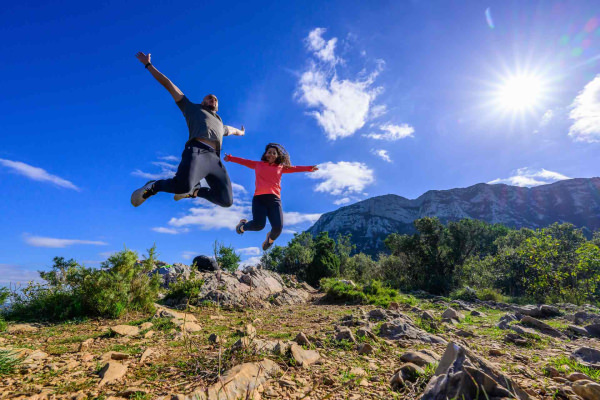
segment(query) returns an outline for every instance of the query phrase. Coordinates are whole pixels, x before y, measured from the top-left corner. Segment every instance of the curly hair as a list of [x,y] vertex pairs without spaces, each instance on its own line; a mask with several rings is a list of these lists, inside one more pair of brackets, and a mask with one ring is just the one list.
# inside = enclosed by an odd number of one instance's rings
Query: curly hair
[[289,154],[282,145],[275,143],[269,143],[265,148],[265,150],[260,160],[267,162],[266,155],[267,151],[271,148],[275,149],[277,153],[277,157],[274,163],[279,164],[286,166],[291,166],[291,162]]

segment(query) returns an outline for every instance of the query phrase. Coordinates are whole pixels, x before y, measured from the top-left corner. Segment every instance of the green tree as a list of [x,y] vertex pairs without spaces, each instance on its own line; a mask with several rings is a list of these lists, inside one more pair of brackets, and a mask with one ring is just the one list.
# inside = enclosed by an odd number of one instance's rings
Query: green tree
[[335,252],[338,257],[340,261],[340,276],[346,276],[346,269],[351,253],[356,249],[356,245],[351,243],[351,234],[343,235],[338,233],[336,240]]
[[358,253],[348,259],[345,267],[343,276],[358,282],[365,282],[374,279],[380,279],[378,275],[378,265],[370,256],[363,253]]
[[279,272],[282,264],[283,264],[285,253],[285,247],[279,246],[273,246],[269,251],[265,252],[261,257],[260,263],[263,268],[269,270]]
[[334,277],[339,276],[340,260],[335,251],[335,241],[328,236],[328,232],[321,232],[317,237],[315,241],[315,253],[312,261],[309,265],[306,276],[308,283],[316,286],[321,278]]
[[226,246],[222,243],[215,241],[214,246],[215,258],[220,267],[223,269],[233,273],[239,268],[239,262],[241,261],[241,257],[235,252],[233,246]]
[[279,272],[289,274],[293,274],[302,279],[306,279],[307,270],[310,264],[312,263],[315,251],[313,238],[311,234],[307,232],[299,233],[296,233],[284,251],[283,261],[280,265]]

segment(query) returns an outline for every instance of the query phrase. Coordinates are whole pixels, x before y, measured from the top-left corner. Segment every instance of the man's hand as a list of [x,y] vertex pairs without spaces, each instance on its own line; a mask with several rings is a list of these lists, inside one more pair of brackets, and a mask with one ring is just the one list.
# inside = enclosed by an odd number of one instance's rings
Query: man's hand
[[227,126],[229,133],[228,135],[233,136],[244,136],[245,134],[245,129],[243,125],[242,125],[240,130],[231,126]]
[[244,136],[245,134],[245,129],[243,125],[242,125],[240,130],[238,130],[238,136]]
[[142,52],[138,52],[136,55],[136,57],[142,64],[146,65],[149,63],[151,63],[151,55],[150,53],[147,55]]

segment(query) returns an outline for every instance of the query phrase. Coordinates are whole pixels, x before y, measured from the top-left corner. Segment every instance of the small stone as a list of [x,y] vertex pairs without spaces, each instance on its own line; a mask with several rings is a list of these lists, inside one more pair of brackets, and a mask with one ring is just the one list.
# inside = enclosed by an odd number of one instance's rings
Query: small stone
[[585,374],[580,372],[573,372],[568,375],[567,378],[569,381],[574,382],[581,380],[590,380],[592,379]]
[[257,332],[255,327],[251,324],[246,324],[243,329],[237,331],[238,335],[246,336],[252,339],[255,337]]
[[154,352],[152,349],[148,348],[142,353],[142,354],[140,358],[140,363],[144,363]]
[[242,337],[232,345],[232,349],[238,350],[239,349],[244,349],[249,348],[251,343],[251,339],[249,337],[245,336],[243,337]]
[[491,348],[490,350],[489,348],[488,354],[491,356],[501,356],[505,354],[500,349],[496,348]]
[[390,305],[389,303],[388,309],[393,310],[398,310],[400,307],[398,303],[396,302],[390,302]]
[[579,380],[574,382],[572,388],[575,393],[580,396],[585,400],[596,400],[600,399],[600,384],[593,382],[589,380]]
[[140,325],[140,329],[143,330],[147,330],[153,327],[153,323],[149,322],[145,322]]
[[147,339],[148,339],[154,336],[155,332],[152,330],[150,330],[144,334],[144,338]]
[[471,332],[465,330],[459,329],[460,330],[456,331],[456,335],[462,337],[470,338],[476,336]]
[[336,334],[335,339],[335,340],[339,341],[343,340],[347,340],[353,343],[356,343],[356,340],[351,330],[347,328],[343,328]]
[[208,341],[211,343],[216,344],[221,343],[222,340],[221,339],[217,334],[213,333],[208,337]]
[[135,326],[125,325],[118,325],[110,328],[112,332],[122,336],[135,336],[139,334],[139,328]]
[[423,320],[430,321],[434,321],[435,319],[435,317],[432,312],[428,311],[423,311],[421,315],[421,319]]
[[294,340],[296,340],[294,341],[300,345],[303,345],[310,346],[311,343],[303,332],[299,332]]
[[185,322],[182,324],[180,326],[181,331],[184,332],[190,333],[197,332],[202,330],[201,326],[194,322],[188,321],[189,322]]
[[400,360],[404,362],[422,367],[436,362],[435,358],[422,352],[416,351],[412,351],[405,353],[400,356]]
[[317,351],[313,350],[305,350],[300,346],[296,344],[292,344],[290,350],[292,356],[298,366],[304,367],[308,367],[316,362],[320,359],[320,355]]
[[371,339],[375,341],[377,341],[377,337],[370,329],[364,328],[359,328],[357,331],[357,336],[361,337],[365,337]]
[[88,350],[92,344],[93,344],[94,340],[93,338],[89,338],[80,343],[79,346],[78,351],[80,352],[84,352]]
[[125,375],[127,371],[127,367],[120,363],[116,361],[110,361],[105,364],[105,366],[100,370],[99,375],[102,379],[99,383],[99,386],[103,386],[105,384],[115,381],[119,379]]
[[354,367],[350,369],[349,374],[352,374],[358,377],[362,377],[367,375],[366,371],[363,369],[359,367]]
[[464,315],[456,310],[450,307],[443,312],[442,317],[441,315],[442,319],[446,319],[455,320],[460,322],[464,319]]
[[479,311],[475,310],[474,310],[469,313],[473,316],[481,317],[485,317],[486,315],[483,313]]
[[368,343],[364,343],[360,345],[358,349],[358,353],[362,355],[368,354],[372,354],[374,352],[374,348],[369,344]]

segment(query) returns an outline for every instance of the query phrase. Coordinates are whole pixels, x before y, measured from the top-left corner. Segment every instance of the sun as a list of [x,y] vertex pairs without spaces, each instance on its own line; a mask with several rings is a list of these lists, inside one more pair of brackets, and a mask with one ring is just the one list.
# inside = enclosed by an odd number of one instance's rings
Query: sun
[[542,78],[532,74],[522,74],[506,77],[497,87],[497,91],[495,95],[498,104],[504,111],[515,112],[520,112],[533,111],[540,107],[542,101],[544,96],[545,86]]

